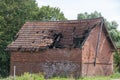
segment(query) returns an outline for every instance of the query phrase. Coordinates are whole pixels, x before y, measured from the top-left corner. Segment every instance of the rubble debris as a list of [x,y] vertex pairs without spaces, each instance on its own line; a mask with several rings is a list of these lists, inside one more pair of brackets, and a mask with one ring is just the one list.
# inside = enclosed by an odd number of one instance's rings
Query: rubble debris
[[53,43],[48,47],[51,48],[62,48],[62,45],[60,43],[62,37],[63,39],[63,37],[62,33],[55,33],[53,36]]

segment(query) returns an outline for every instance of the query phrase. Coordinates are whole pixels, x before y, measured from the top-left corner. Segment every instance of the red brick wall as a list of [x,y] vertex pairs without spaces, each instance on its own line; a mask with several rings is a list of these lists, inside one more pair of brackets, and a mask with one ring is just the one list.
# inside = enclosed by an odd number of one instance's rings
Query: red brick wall
[[45,77],[50,77],[56,75],[62,75],[60,76],[64,75],[69,76],[71,75],[76,76],[80,75],[81,69],[81,50],[79,49],[49,49],[47,50],[34,53],[24,52],[12,52],[11,55],[11,75],[13,75],[13,71],[14,73],[13,67],[16,66],[16,74],[19,75],[23,74],[25,72],[37,73],[40,72],[44,73],[47,76]]
[[105,35],[105,34],[102,30],[100,42],[100,46],[98,50],[99,50],[98,55],[96,61],[96,66],[93,65],[95,57],[96,46],[98,39],[98,34],[100,30],[100,27],[97,27],[93,29],[90,34],[82,49],[82,75],[85,76],[101,75],[110,75],[113,71],[113,59],[112,48],[106,36]]

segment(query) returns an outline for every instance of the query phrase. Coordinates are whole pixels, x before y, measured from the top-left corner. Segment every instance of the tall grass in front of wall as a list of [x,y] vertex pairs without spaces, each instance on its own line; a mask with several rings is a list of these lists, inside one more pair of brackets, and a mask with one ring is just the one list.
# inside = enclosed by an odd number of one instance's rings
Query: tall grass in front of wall
[[[50,79],[45,79],[43,75],[39,74],[34,74],[24,73],[24,75],[20,76],[16,76],[15,78],[11,76],[7,78],[0,78],[0,80],[75,80],[77,79],[71,78],[73,77],[68,78],[60,77],[54,77]],[[109,76],[103,76],[89,77],[82,77],[78,79],[77,80],[109,80],[116,79],[120,79],[120,73],[114,73],[113,75]]]

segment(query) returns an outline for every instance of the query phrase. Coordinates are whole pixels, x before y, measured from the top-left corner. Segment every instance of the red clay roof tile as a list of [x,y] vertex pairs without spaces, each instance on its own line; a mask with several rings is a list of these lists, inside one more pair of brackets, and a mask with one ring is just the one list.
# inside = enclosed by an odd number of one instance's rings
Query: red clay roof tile
[[54,42],[53,38],[54,34],[56,34],[61,33],[63,36],[63,38],[61,38],[60,43],[63,47],[68,47],[73,45],[73,38],[76,37],[83,38],[85,34],[85,31],[92,28],[95,24],[97,24],[101,22],[101,18],[96,18],[98,19],[91,19],[79,20],[75,20],[71,21],[73,20],[63,21],[56,21],[40,22],[26,22],[23,26],[19,31],[16,36],[17,37],[15,41],[14,41],[9,45],[8,45],[7,49],[12,50],[16,50],[16,51],[20,49],[28,50],[35,49],[43,48],[49,46]]

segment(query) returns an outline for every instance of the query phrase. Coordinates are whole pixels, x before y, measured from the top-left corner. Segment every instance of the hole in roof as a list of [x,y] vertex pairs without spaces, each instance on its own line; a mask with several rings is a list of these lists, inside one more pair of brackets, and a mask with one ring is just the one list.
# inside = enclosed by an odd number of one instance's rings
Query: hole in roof
[[74,48],[79,48],[81,46],[81,42],[82,42],[81,38],[77,37],[73,39]]
[[42,39],[45,39],[47,37],[45,36],[44,35]]
[[75,37],[78,37],[78,35],[75,35]]
[[18,45],[18,50],[21,50],[22,48],[21,44],[19,47]]
[[38,34],[39,32],[40,31],[35,32]]
[[35,43],[35,41],[32,41],[32,43]]
[[75,26],[73,29],[73,33],[76,29],[76,28]]
[[50,30],[51,33],[53,33],[53,30]]
[[55,33],[53,36],[53,43],[48,47],[51,48],[62,48],[63,47],[60,43],[62,37],[63,39],[63,37],[62,33]]
[[42,31],[43,34],[45,31]]
[[84,30],[84,33],[88,33],[89,32],[88,28],[87,30]]

